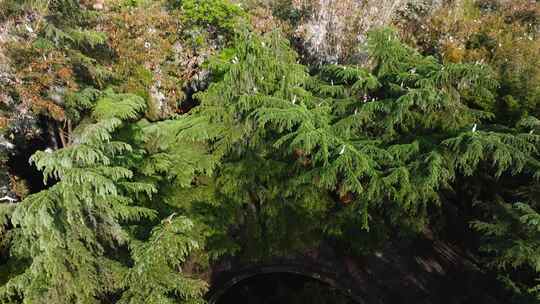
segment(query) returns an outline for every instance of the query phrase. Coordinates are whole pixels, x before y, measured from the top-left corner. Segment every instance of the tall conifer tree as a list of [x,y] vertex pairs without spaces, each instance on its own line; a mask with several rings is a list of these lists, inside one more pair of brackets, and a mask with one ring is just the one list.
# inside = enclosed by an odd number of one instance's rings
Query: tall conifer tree
[[[47,189],[28,197],[19,204],[0,204],[0,224],[10,224],[10,265],[14,270],[0,290],[0,300],[9,303],[201,303],[207,286],[182,268],[188,261],[203,267],[222,255],[252,260],[291,254],[329,239],[357,253],[369,251],[393,231],[419,232],[434,222],[435,216],[449,204],[481,205],[483,212],[472,225],[486,237],[485,250],[491,266],[504,270],[514,266],[527,275],[507,275],[502,279],[515,289],[519,299],[538,300],[539,253],[538,248],[539,122],[530,116],[516,127],[502,126],[492,121],[493,116],[478,104],[493,99],[497,86],[488,67],[478,64],[444,64],[401,43],[393,30],[372,30],[367,41],[371,67],[329,65],[313,71],[299,63],[297,55],[277,31],[263,36],[246,30],[239,33],[230,47],[208,61],[212,84],[194,97],[200,104],[187,113],[154,123],[142,118],[147,103],[140,96],[90,87],[71,92],[68,100],[78,123],[64,149],[38,152],[31,158],[49,182]],[[75,49],[79,41],[91,42],[92,33],[75,31],[72,17],[70,23],[54,22],[44,32],[44,43],[54,41]],[[55,6],[55,12],[75,13],[72,0],[61,0],[73,6]],[[103,43],[103,36],[97,34],[95,43]],[[74,53],[84,61],[85,55]]]

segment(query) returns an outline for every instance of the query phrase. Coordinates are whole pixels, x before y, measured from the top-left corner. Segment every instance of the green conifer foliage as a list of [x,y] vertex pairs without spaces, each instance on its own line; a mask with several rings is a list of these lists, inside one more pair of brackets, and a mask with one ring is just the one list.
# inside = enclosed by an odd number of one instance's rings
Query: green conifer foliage
[[183,275],[181,269],[181,264],[192,251],[199,248],[200,244],[193,237],[193,222],[185,217],[175,217],[174,213],[152,230],[150,238],[144,242],[133,242],[132,249],[134,262],[134,267],[130,269],[125,279],[125,284],[130,288],[123,295],[119,303],[150,303],[154,304],[179,303],[178,299],[182,299],[181,303],[204,303],[203,298],[206,287],[204,281],[188,278]]
[[531,205],[522,203],[510,204],[500,201],[496,204],[494,220],[487,222],[477,220],[473,222],[473,228],[481,232],[485,239],[481,250],[488,253],[491,258],[487,259],[488,265],[499,271],[499,277],[514,293],[516,302],[523,303],[536,303],[540,298],[540,282],[538,278],[540,271],[540,215]]
[[373,74],[355,67],[339,66],[325,67],[321,73],[323,84],[316,83],[314,89],[328,99],[320,104],[301,102],[297,104],[290,103],[286,109],[273,107],[256,109],[259,126],[273,125],[276,129],[289,131],[274,144],[292,151],[300,148],[312,161],[303,179],[314,182],[314,186],[339,191],[341,195],[351,192],[361,208],[356,212],[363,217],[363,226],[367,227],[369,206],[383,207],[384,212],[392,212],[397,206],[401,218],[403,213],[413,215],[424,214],[427,203],[441,203],[440,191],[451,187],[457,171],[469,174],[476,169],[479,162],[492,161],[496,176],[510,169],[514,173],[522,172],[525,164],[535,165],[536,135],[516,135],[476,130],[477,126],[490,118],[491,114],[470,108],[464,96],[476,95],[489,96],[495,85],[485,67],[474,65],[440,64],[434,58],[422,56],[400,43],[391,31],[377,31],[370,34],[370,50],[376,66]]
[[[132,150],[128,143],[112,140],[111,134],[122,125],[122,118],[134,118],[143,107],[142,99],[133,96],[108,93],[98,101],[94,121],[80,126],[77,130],[77,144],[54,152],[37,152],[32,159],[38,168],[43,170],[45,178],[59,181],[46,190],[30,196],[18,206],[12,217],[12,221],[15,227],[12,251],[15,257],[29,260],[29,264],[23,273],[12,278],[2,289],[2,295],[12,299],[23,299],[25,303],[97,303],[96,296],[114,288],[114,270],[121,270],[122,266],[107,255],[106,251],[126,243],[127,236],[118,223],[122,220],[131,220],[155,216],[150,210],[131,206],[133,193],[142,192],[151,193],[155,191],[152,185],[130,183],[133,172],[115,163],[115,158]],[[121,113],[115,109],[123,109],[127,113]],[[101,284],[109,280],[113,285]],[[119,108],[111,102],[118,101]]]
[[[309,207],[316,205],[313,199],[320,197],[316,189],[294,192],[290,183],[295,183],[288,166],[292,164],[286,153],[279,152],[272,146],[277,134],[271,129],[258,127],[255,120],[256,109],[272,105],[281,105],[285,110],[296,95],[298,102],[311,94],[303,88],[310,78],[304,66],[296,63],[296,56],[284,40],[276,34],[264,38],[246,32],[239,37],[233,49],[227,49],[209,63],[214,73],[215,82],[211,84],[208,90],[196,96],[202,103],[187,115],[158,124],[158,131],[177,135],[168,142],[184,142],[189,141],[202,142],[208,154],[208,164],[219,162],[211,179],[198,179],[195,191],[174,192],[182,200],[171,198],[172,203],[191,209],[198,223],[204,226],[209,239],[208,249],[212,257],[233,252],[243,245],[247,256],[257,257],[277,253],[285,247],[280,242],[299,247],[308,239],[294,234],[295,230],[288,229],[287,225],[301,225],[308,227],[313,214],[321,211]],[[237,244],[228,233],[229,225],[246,226],[246,238]],[[290,240],[283,240],[283,236],[288,236]],[[295,231],[300,234],[307,231]]]
[[[245,241],[268,254],[289,249],[311,239],[305,236],[288,243],[296,232],[317,234],[318,228],[330,235],[349,241],[350,246],[358,246],[357,231],[350,234],[350,225],[356,223],[357,229],[370,227],[370,217],[375,224],[387,222],[421,231],[430,219],[429,209],[447,203],[445,194],[466,181],[463,177],[485,174],[496,179],[504,175],[531,178],[538,177],[538,136],[523,129],[506,129],[491,123],[492,113],[480,110],[474,105],[477,100],[493,98],[497,84],[487,66],[475,64],[442,64],[432,57],[425,57],[401,43],[391,30],[378,30],[369,35],[369,48],[374,68],[372,72],[355,66],[325,66],[316,77],[310,76],[279,38],[242,37],[233,49],[225,51],[211,63],[216,80],[208,90],[197,95],[202,104],[180,122],[184,127],[190,120],[193,125],[179,132],[186,136],[206,140],[210,152],[222,158],[222,162],[215,174],[213,189],[219,194],[204,199],[213,201],[210,205],[242,210],[240,217],[232,210],[220,214],[231,214],[229,224],[240,223],[254,231],[250,236],[258,240]],[[311,231],[286,224],[296,221],[301,228],[303,218],[318,225]]]
[[[0,303],[202,303],[207,283],[197,278],[197,272],[224,255],[246,260],[258,260],[303,251],[328,240],[355,254],[369,252],[396,231],[401,234],[418,233],[435,222],[446,206],[475,210],[465,215],[475,231],[483,236],[482,255],[493,270],[513,272],[501,276],[520,300],[538,301],[539,237],[540,122],[528,115],[515,126],[499,125],[486,105],[498,99],[494,73],[483,64],[442,63],[403,44],[391,29],[374,30],[368,36],[369,67],[332,65],[311,70],[298,62],[297,55],[277,31],[261,36],[237,25],[241,10],[226,1],[166,1],[185,15],[195,17],[185,22],[186,27],[215,27],[236,38],[207,63],[211,82],[207,89],[194,95],[200,104],[186,113],[164,117],[154,123],[143,118],[148,105],[142,96],[108,90],[108,71],[100,72],[91,53],[106,40],[104,34],[89,30],[82,20],[95,14],[71,0],[56,0],[45,3],[48,19],[43,24],[26,60],[21,54],[21,65],[43,53],[63,55],[55,66],[67,84],[75,76],[78,85],[63,93],[62,111],[73,123],[67,143],[61,150],[37,152],[30,160],[43,172],[49,188],[31,195],[19,204],[0,204],[0,231],[11,255],[0,282]],[[116,23],[127,17],[146,35],[131,13],[143,14],[144,3],[135,1],[125,7],[118,3]],[[151,69],[137,70],[148,78],[143,87],[150,86]],[[129,38],[112,37],[120,46],[130,45]],[[146,60],[134,49],[124,54],[136,54],[141,68]],[[28,93],[42,97],[45,85]],[[142,87],[118,83],[119,90]],[[132,73],[127,58],[120,69]],[[169,30],[178,24],[165,22]],[[131,36],[129,29],[119,36]],[[70,69],[61,69],[69,61]],[[175,34],[170,43],[178,42]],[[152,10],[163,12],[157,5]]]
[[172,303],[174,299],[184,299],[189,303],[197,302],[206,287],[202,282],[185,278],[181,274],[178,267],[190,251],[199,247],[198,240],[190,235],[192,224],[185,217],[169,218],[151,232],[149,237],[137,238],[140,234],[124,225],[151,223],[160,216],[159,211],[143,206],[158,189],[149,177],[138,180],[132,166],[141,153],[127,142],[122,140],[122,130],[129,126],[129,121],[140,117],[145,108],[145,101],[136,95],[116,94],[111,91],[104,91],[98,99],[92,115],[74,131],[73,145],[54,152],[37,152],[32,159],[38,168],[42,170],[46,179],[57,181],[46,190],[30,196],[17,206],[10,219],[14,226],[11,250],[14,261],[25,260],[27,265],[20,274],[14,275],[2,288],[1,298],[8,303],[100,303],[112,295],[126,290],[121,299],[127,303]]

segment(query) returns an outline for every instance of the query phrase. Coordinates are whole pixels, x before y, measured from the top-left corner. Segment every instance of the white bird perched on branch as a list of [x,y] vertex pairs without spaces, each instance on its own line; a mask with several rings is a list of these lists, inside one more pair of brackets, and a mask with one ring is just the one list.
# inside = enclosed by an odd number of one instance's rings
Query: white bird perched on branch
[[13,203],[17,201],[17,199],[11,197],[6,195],[7,196],[5,196],[1,198],[0,197],[0,201],[10,201],[8,202]]
[[175,215],[176,217],[176,212],[173,212],[172,214],[167,217],[167,218],[162,221],[163,222],[167,222],[165,223],[171,224],[174,217]]

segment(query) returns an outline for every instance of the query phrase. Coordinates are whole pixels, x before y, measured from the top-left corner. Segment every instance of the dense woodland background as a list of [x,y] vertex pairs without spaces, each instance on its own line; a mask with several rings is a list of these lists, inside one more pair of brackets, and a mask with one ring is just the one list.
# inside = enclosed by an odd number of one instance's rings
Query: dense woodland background
[[390,238],[408,240],[424,233],[459,244],[496,283],[493,287],[506,303],[540,303],[540,3],[528,0],[341,0],[0,0],[0,125],[1,129],[0,276],[0,303],[202,303],[209,286],[202,275],[220,257],[233,256],[251,261],[290,254],[329,240],[338,249],[360,256],[374,252]]

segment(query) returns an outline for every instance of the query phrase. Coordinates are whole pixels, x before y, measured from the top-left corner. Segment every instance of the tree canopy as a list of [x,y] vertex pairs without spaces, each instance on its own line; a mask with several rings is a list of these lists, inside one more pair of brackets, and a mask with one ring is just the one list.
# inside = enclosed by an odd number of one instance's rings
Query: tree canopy
[[[500,89],[507,81],[496,66],[477,62],[454,62],[424,54],[403,42],[395,29],[377,28],[368,33],[366,62],[312,66],[301,63],[299,56],[278,28],[263,35],[244,23],[248,13],[226,1],[168,1],[158,5],[141,1],[124,1],[105,14],[88,8],[73,0],[39,1],[5,1],[6,17],[40,10],[42,16],[25,35],[30,39],[14,42],[12,59],[22,80],[11,93],[58,128],[61,142],[56,148],[36,152],[29,160],[43,173],[45,189],[27,196],[19,203],[0,203],[0,234],[8,255],[0,272],[0,303],[203,303],[208,283],[198,276],[221,256],[233,256],[251,261],[300,251],[328,239],[356,255],[372,252],[389,237],[418,235],[427,229],[444,230],[444,216],[450,207],[458,209],[477,240],[470,245],[484,267],[500,278],[515,303],[535,303],[540,300],[540,121],[531,102],[526,103],[527,110],[507,118],[495,104],[513,94]],[[201,66],[209,73],[207,87],[202,91],[186,85],[197,80],[194,65],[181,63],[175,50],[182,44],[191,59],[200,48],[207,51]],[[157,15],[165,8],[171,12],[150,35],[136,19],[147,10]],[[195,92],[189,106],[182,108],[182,88]],[[141,48],[130,48],[129,35],[138,35]],[[146,49],[158,58],[147,58],[139,54]],[[124,32],[119,23],[131,29]]]

